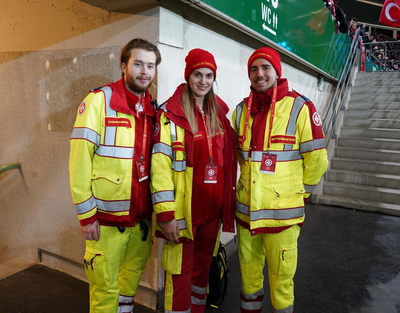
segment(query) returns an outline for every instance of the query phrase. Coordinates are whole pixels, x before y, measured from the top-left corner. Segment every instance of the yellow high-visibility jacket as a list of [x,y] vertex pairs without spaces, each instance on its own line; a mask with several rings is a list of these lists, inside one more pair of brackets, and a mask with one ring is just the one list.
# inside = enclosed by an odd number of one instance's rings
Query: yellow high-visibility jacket
[[[267,232],[271,232],[271,228],[280,228],[302,223],[304,219],[304,203],[319,181],[326,170],[328,165],[327,154],[325,147],[325,140],[318,114],[312,102],[306,98],[293,91],[289,92],[287,79],[279,79],[278,88],[271,138],[270,153],[277,156],[275,171],[273,175],[260,172],[263,155],[267,150],[271,114],[270,105],[272,94],[272,89],[262,94],[255,92],[244,143],[238,149],[238,158],[241,172],[236,193],[236,219],[240,225],[249,229],[253,235]],[[243,139],[244,127],[246,118],[248,97],[235,108],[232,119],[237,139]]]
[[[193,168],[194,136],[181,106],[181,95],[185,84],[181,84],[177,89],[174,94],[157,112],[157,120],[155,128],[151,175],[151,188],[153,208],[157,216],[157,222],[160,223],[176,219],[179,226],[179,240],[182,241],[186,239],[193,240],[191,211],[193,178]],[[234,233],[235,194],[237,163],[235,148],[236,144],[235,134],[228,120],[225,115],[229,109],[225,103],[218,97],[216,97],[221,110],[218,117],[222,124],[224,131],[224,146],[223,150],[224,172],[219,174],[225,177],[222,214],[223,231]],[[157,237],[164,238],[161,227],[157,223],[156,232]]]
[[[133,226],[135,222],[150,217],[152,213],[151,199],[149,187],[149,179],[139,182],[136,163],[140,158],[143,140],[144,120],[144,114],[132,110],[129,106],[127,101],[123,78],[117,82],[92,91],[84,100],[79,108],[75,124],[70,141],[70,183],[72,196],[81,225],[92,223],[99,218],[100,225],[112,225],[116,223],[122,226]],[[145,160],[148,174],[150,165],[155,113],[150,94],[146,91],[145,96],[145,110],[147,117],[147,136]]]

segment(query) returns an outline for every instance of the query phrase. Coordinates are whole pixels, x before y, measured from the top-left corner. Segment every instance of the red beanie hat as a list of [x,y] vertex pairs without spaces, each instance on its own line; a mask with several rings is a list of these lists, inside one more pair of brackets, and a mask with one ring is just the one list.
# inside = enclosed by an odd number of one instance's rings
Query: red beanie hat
[[272,65],[276,71],[280,79],[281,77],[281,70],[282,72],[281,64],[281,60],[279,55],[277,51],[272,48],[266,47],[264,47],[257,49],[250,57],[248,61],[248,74],[250,78],[250,68],[255,59],[262,58],[263,58],[269,61]]
[[211,69],[214,73],[214,79],[216,79],[216,74],[217,66],[214,59],[213,55],[207,51],[200,49],[194,49],[189,52],[185,59],[186,65],[184,74],[185,80],[188,80],[188,78],[193,71],[199,68],[207,68]]

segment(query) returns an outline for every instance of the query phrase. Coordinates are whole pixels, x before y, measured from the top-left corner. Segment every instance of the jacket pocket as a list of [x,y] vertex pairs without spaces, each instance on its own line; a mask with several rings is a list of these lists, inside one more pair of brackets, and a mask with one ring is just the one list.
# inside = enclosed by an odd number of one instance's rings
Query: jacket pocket
[[100,287],[108,287],[109,281],[108,275],[106,269],[106,259],[103,253],[89,249],[87,248],[85,252],[84,261],[84,265],[86,274],[90,283],[94,283]]
[[279,258],[279,264],[277,280],[280,281],[290,279],[292,279],[296,271],[297,265],[297,253],[298,255],[297,243],[293,243],[295,244],[287,245],[281,245],[280,247]]
[[123,183],[126,174],[117,172],[107,171],[101,170],[93,168],[92,171],[92,186],[94,197],[105,200],[124,199],[128,196],[123,194],[122,195]]
[[178,244],[174,244],[166,240],[164,242],[162,254],[161,265],[164,270],[170,274],[176,274],[180,275],[181,274],[182,266],[183,243]]

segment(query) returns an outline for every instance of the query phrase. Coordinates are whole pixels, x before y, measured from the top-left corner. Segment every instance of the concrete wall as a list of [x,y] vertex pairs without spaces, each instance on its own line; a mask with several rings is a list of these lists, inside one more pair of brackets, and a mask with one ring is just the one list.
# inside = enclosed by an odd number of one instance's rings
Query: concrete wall
[[[75,0],[53,1],[9,0],[2,7],[2,18],[0,22],[0,87],[1,93],[0,116],[0,165],[20,161],[25,179],[25,185],[17,169],[0,176],[0,263],[21,256],[34,260],[38,259],[38,248],[43,250],[42,261],[51,267],[60,268],[74,275],[84,276],[81,265],[84,253],[84,241],[70,193],[68,172],[69,140],[78,107],[89,90],[120,78],[119,55],[122,46],[135,37],[144,37],[153,42],[158,42],[158,8],[135,15],[108,12]],[[144,290],[157,290],[157,257],[154,257],[141,282]],[[156,296],[147,299],[143,296],[145,302],[155,308]],[[154,248],[157,255],[157,243]]]

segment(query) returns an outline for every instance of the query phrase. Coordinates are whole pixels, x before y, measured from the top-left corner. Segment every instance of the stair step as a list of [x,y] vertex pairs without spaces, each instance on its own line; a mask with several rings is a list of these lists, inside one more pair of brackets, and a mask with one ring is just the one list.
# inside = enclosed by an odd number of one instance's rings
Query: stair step
[[400,79],[400,72],[388,71],[380,71],[378,72],[359,72],[356,77],[357,81],[360,80],[382,80],[380,79],[389,80]]
[[327,174],[327,180],[332,181],[344,183],[365,185],[393,189],[398,189],[400,185],[400,176],[383,174],[376,173],[360,172],[341,170],[334,169],[330,169]]
[[377,119],[373,118],[361,119],[350,117],[345,117],[343,121],[343,125],[346,127],[354,127],[375,128],[383,128],[400,129],[400,119]]
[[346,117],[363,118],[370,118],[389,119],[400,119],[400,110],[367,110],[369,109],[361,110],[347,109],[345,112]]
[[367,92],[361,93],[352,93],[351,96],[351,100],[354,101],[384,101],[395,102],[400,101],[400,95],[398,94],[390,94],[374,93],[369,91],[367,94]]
[[362,101],[354,101],[350,99],[349,103],[348,104],[348,109],[372,110],[399,110],[400,108],[400,102],[389,102],[369,101],[368,102]]
[[372,128],[352,127],[342,127],[341,130],[341,135],[347,137],[358,137],[375,138],[379,138],[396,139],[400,140],[400,129],[377,128]]
[[400,163],[392,162],[384,162],[365,160],[344,158],[340,158],[334,157],[331,161],[331,168],[344,170],[365,172],[386,174],[393,175],[400,175]]
[[347,147],[361,148],[366,149],[376,149],[391,150],[400,151],[400,140],[391,139],[373,138],[351,137],[342,136],[338,138],[338,146]]
[[337,146],[335,149],[335,157],[342,158],[369,160],[384,162],[393,162],[400,163],[400,151],[393,150],[375,149],[367,149],[348,147]]
[[390,87],[394,87],[399,85],[399,84],[398,80],[394,79],[376,79],[372,80],[366,79],[357,79],[355,82],[355,87],[369,86],[373,86],[377,87],[381,86]]
[[392,94],[399,93],[400,91],[400,86],[376,86],[374,81],[373,83],[372,83],[368,86],[357,86],[353,87],[352,93],[352,97],[354,94],[363,93],[384,94]]
[[319,196],[318,202],[319,204],[328,205],[339,206],[347,208],[368,211],[375,212],[379,212],[387,214],[396,216],[400,216],[400,205],[396,205],[385,203],[373,201],[369,201],[360,199],[356,199],[347,197],[343,197],[334,195],[324,195]]
[[382,202],[391,204],[400,205],[400,190],[396,189],[392,189],[372,186],[352,184],[346,183],[327,181],[323,185],[324,194],[329,195],[333,195],[346,197],[359,199],[371,201]]

